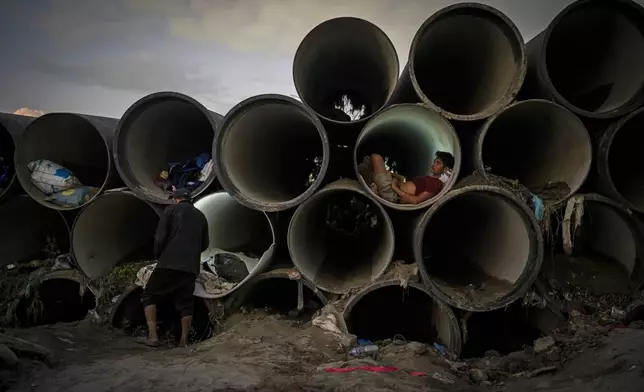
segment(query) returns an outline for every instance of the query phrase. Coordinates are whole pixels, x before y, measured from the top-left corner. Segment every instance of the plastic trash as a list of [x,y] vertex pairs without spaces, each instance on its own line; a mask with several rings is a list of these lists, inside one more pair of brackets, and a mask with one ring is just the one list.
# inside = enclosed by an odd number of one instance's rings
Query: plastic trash
[[44,159],[33,161],[27,165],[28,169],[32,172],[31,176],[31,180],[34,185],[43,192],[48,195],[72,188],[82,185],[80,181],[76,178],[70,170],[54,162]]
[[373,345],[368,345],[360,346],[352,348],[349,352],[350,355],[356,357],[369,356],[377,354],[379,350],[379,346],[371,344]]
[[532,202],[535,216],[538,221],[542,220],[544,216],[545,209],[543,201],[540,197],[536,195],[532,195]]
[[365,339],[359,338],[357,340],[357,344],[361,346],[370,345],[374,344],[369,339]]
[[75,207],[83,204],[89,201],[93,197],[97,194],[98,188],[86,186],[81,186],[65,190],[55,193],[44,200],[63,206]]

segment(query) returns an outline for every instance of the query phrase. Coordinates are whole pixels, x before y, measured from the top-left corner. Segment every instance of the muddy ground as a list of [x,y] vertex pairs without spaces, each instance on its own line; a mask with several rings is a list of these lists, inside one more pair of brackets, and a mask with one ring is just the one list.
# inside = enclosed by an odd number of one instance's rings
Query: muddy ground
[[[345,366],[346,355],[335,340],[316,327],[280,317],[256,312],[248,315],[237,315],[228,320],[226,330],[210,339],[187,348],[167,348],[151,349],[134,344],[131,337],[86,320],[76,323],[33,328],[6,332],[45,346],[55,352],[59,364],[52,369],[37,361],[21,358],[21,372],[0,372],[1,385],[7,386],[11,377],[13,383],[8,391],[124,391],[378,391],[467,391],[484,390],[529,391],[641,391],[644,384],[644,330],[593,326],[580,328],[570,321],[575,333],[575,338],[565,332],[555,336],[551,346],[537,354],[531,347],[502,358],[490,352],[487,358],[469,360],[466,364],[447,360],[432,348],[417,344],[391,344],[383,348],[376,359],[378,365],[391,365],[402,369],[391,373],[377,373],[362,371],[347,373],[328,373],[322,368]],[[472,381],[473,369],[482,370],[488,381]],[[348,366],[374,365],[373,360],[353,360]],[[425,376],[412,376],[404,370],[424,372]]]

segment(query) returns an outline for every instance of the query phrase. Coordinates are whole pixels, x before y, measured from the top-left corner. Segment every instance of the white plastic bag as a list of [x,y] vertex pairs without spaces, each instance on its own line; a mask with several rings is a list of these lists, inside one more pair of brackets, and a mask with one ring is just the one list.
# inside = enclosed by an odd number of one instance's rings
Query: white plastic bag
[[28,164],[28,169],[32,172],[31,177],[32,183],[43,192],[48,195],[82,185],[79,180],[75,177],[71,171],[60,165],[48,160],[42,159],[40,160],[33,161]]

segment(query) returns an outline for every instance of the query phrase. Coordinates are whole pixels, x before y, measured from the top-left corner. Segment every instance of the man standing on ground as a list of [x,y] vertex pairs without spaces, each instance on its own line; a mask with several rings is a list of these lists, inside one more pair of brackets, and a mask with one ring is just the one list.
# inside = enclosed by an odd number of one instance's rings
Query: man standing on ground
[[157,304],[159,300],[166,298],[172,298],[181,318],[181,335],[180,346],[187,346],[189,332],[193,314],[195,281],[200,270],[201,253],[209,247],[209,237],[207,220],[202,212],[193,206],[189,189],[178,189],[173,194],[174,204],[167,207],[159,221],[154,240],[154,253],[158,262],[145,287],[142,297],[142,301],[148,328],[148,337],[137,341],[155,348],[159,343],[157,332]]

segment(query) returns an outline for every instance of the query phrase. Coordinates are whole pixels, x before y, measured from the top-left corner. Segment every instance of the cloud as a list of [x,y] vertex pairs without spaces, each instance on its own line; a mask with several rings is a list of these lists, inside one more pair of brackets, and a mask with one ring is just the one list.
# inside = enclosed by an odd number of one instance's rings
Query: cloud
[[36,109],[32,109],[27,107],[23,107],[21,108],[16,110],[13,114],[31,117],[38,117],[44,115],[45,113],[44,111]]

